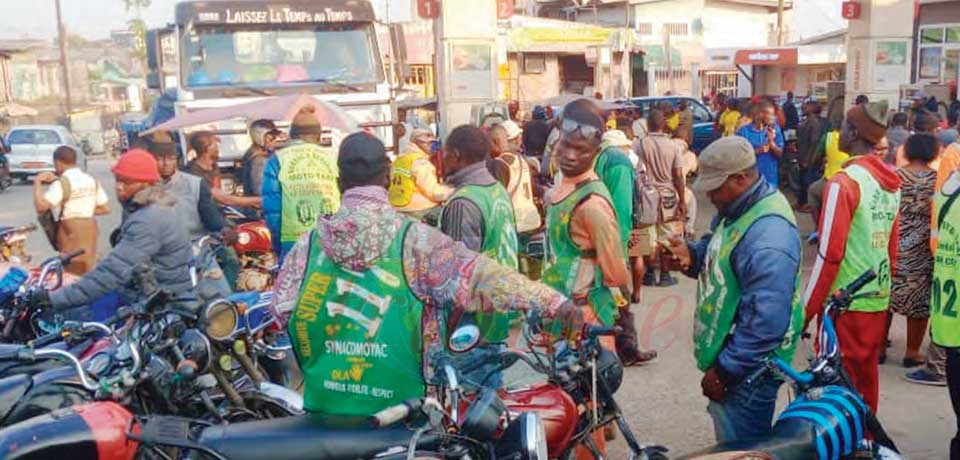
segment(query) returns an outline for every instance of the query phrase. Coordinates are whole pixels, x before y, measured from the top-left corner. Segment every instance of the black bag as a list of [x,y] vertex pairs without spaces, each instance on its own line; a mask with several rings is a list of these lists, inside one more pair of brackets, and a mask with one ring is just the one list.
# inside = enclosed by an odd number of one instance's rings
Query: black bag
[[60,222],[62,220],[65,206],[70,196],[70,186],[68,181],[65,177],[61,177],[60,182],[62,190],[62,197],[59,216],[55,217],[51,208],[38,215],[38,221],[53,249],[60,250],[57,238]]

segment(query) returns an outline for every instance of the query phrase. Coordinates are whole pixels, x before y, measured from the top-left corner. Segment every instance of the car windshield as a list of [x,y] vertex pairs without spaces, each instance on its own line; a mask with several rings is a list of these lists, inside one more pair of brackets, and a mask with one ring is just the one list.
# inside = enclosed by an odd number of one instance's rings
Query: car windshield
[[12,145],[21,144],[58,144],[62,143],[59,136],[54,130],[36,129],[31,129],[27,130],[15,130],[10,133],[7,140],[8,144]]
[[377,83],[384,80],[379,55],[376,51],[372,24],[344,24],[338,25],[304,26],[296,29],[271,27],[238,29],[234,27],[214,26],[190,29],[182,40],[183,48],[181,64],[186,87],[246,85],[267,86],[288,83],[335,82],[349,84]]

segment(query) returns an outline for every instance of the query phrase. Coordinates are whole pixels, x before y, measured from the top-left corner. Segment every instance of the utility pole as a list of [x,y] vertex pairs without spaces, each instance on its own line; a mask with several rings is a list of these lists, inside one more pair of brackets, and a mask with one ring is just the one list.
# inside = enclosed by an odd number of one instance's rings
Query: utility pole
[[66,103],[67,116],[72,112],[72,103],[70,77],[66,48],[66,35],[62,20],[61,9],[61,4],[60,0],[54,0],[55,4],[58,33],[58,37],[60,56],[60,62],[62,70],[64,84]]
[[783,32],[783,22],[784,6],[785,0],[778,0],[777,13],[777,46],[782,46],[784,41]]

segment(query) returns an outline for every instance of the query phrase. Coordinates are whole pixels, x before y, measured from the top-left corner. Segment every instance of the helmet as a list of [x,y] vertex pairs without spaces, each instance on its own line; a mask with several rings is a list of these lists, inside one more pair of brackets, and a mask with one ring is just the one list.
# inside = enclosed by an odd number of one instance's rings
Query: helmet
[[270,120],[261,119],[252,122],[249,127],[249,131],[253,144],[262,147],[264,146],[264,136],[269,132],[276,129],[275,124]]

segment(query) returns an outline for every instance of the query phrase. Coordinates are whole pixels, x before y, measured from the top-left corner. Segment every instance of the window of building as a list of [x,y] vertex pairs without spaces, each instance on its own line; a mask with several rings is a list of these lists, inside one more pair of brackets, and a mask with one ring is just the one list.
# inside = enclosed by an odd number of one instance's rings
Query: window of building
[[546,69],[545,56],[544,54],[523,54],[523,71],[527,74],[539,74],[544,73]]
[[946,43],[960,43],[960,25],[955,27],[950,27],[946,28]]
[[649,22],[639,22],[636,26],[636,30],[639,35],[644,36],[653,36],[653,23]]
[[670,36],[687,36],[689,33],[689,27],[688,23],[665,23],[664,28]]
[[944,27],[928,27],[921,29],[921,43],[926,44],[936,44],[943,43],[944,37]]

